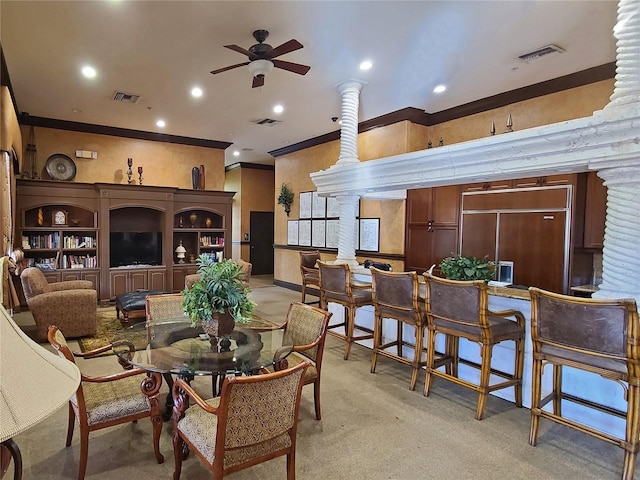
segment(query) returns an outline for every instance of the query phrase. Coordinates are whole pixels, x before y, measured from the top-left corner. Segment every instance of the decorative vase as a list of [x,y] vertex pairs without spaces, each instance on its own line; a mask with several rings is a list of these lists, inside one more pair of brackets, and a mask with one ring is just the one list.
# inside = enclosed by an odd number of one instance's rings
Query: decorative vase
[[191,228],[195,228],[196,220],[197,220],[197,216],[195,213],[191,213],[189,217],[190,225],[191,223]]
[[193,167],[192,170],[192,188],[195,189],[199,189],[200,183],[200,169],[197,167]]
[[199,172],[199,189],[204,190],[205,190],[205,167],[204,165],[200,165]]
[[212,222],[211,218],[207,217],[205,221],[205,227],[207,228],[211,228],[212,224]]
[[214,312],[211,320],[206,320],[202,321],[203,331],[209,335],[212,347],[217,347],[220,338],[231,335],[235,327],[235,321],[233,317],[229,312],[225,311],[225,313],[218,313]]

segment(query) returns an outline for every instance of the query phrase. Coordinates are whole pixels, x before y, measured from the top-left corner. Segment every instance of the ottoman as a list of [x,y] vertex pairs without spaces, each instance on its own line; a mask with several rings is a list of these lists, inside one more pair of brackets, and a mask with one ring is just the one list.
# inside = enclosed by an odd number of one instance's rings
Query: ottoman
[[[117,319],[119,319],[123,327],[126,327],[132,324],[129,320],[135,318],[145,317],[146,297],[150,295],[159,295],[169,293],[164,291],[137,290],[137,291],[123,293],[116,296],[116,309]],[[120,310],[123,314],[123,318],[120,320]],[[138,320],[136,323],[143,320]]]

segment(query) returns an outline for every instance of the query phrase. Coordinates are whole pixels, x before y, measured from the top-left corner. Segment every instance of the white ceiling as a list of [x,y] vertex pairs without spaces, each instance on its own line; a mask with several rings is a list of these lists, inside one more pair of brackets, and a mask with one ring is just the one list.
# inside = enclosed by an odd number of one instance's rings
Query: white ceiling
[[[19,110],[34,116],[234,143],[226,152],[226,165],[237,162],[274,163],[268,152],[340,129],[330,118],[341,114],[337,84],[355,77],[367,83],[361,92],[359,120],[364,121],[411,106],[433,113],[497,94],[615,61],[615,40],[612,33],[616,20],[617,1],[167,1],[96,0],[92,1],[1,1],[0,6],[0,38]],[[271,32],[267,42],[275,47],[295,37],[305,47],[278,58],[312,67],[305,77],[276,68],[267,76],[263,87],[253,89],[247,66],[211,76],[209,71],[246,61],[246,56],[222,47],[232,43],[247,49],[256,42],[251,33],[258,28]],[[517,56],[552,43],[567,51],[562,54],[552,54],[530,63],[521,62]],[[118,103],[110,99],[116,89],[142,96],[137,104]],[[82,65],[91,63],[99,74],[91,81],[79,75]],[[265,117],[283,121],[275,126],[258,126],[251,122]],[[189,91],[196,84],[205,91],[202,99],[191,98]],[[373,61],[373,69],[362,73],[357,66],[364,59]],[[449,87],[444,94],[436,95],[431,90],[441,82]],[[277,102],[286,108],[280,116],[271,111]],[[168,122],[163,130],[154,125],[158,117]],[[238,158],[231,155],[233,149],[242,151]]]

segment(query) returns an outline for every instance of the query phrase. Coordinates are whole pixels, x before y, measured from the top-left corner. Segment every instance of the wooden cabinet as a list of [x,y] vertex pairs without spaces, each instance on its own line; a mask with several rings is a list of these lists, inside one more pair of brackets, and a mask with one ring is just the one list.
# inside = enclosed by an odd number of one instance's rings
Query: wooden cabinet
[[190,264],[183,264],[179,265],[174,265],[173,272],[173,292],[175,293],[179,292],[183,290],[185,286],[185,277],[188,275],[193,274],[197,272],[197,266]]
[[574,180],[574,174],[568,174],[566,175],[561,175],[543,176],[518,179],[513,181],[513,188],[547,187],[558,185],[570,185]]
[[420,273],[430,268],[431,264],[439,264],[442,259],[457,251],[458,244],[460,203],[460,186],[448,186],[409,190],[407,194],[407,229],[405,237],[405,270],[414,270]]
[[163,267],[141,267],[139,268],[119,268],[110,270],[110,299],[114,300],[117,295],[128,292],[139,290],[150,290],[165,291],[166,285],[166,269]]
[[583,246],[586,248],[603,248],[606,213],[607,189],[603,184],[603,180],[599,178],[595,172],[589,172],[587,176],[586,189],[584,227]]
[[476,192],[483,191],[502,190],[512,188],[512,180],[502,180],[500,181],[482,182],[470,184],[463,185],[462,190],[464,192]]
[[87,280],[92,282],[93,287],[96,291],[100,291],[100,269],[71,269],[71,270],[62,271],[61,278],[62,281],[73,280]]

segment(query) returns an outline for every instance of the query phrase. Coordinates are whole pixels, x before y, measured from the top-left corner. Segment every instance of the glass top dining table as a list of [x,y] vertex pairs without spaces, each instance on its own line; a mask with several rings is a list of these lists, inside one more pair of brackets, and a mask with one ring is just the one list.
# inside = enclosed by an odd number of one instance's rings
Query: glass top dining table
[[121,362],[150,371],[175,374],[184,378],[190,378],[201,375],[251,374],[270,366],[283,363],[293,349],[293,345],[285,340],[283,330],[276,326],[270,327],[251,328],[249,324],[237,323],[231,335],[213,341],[200,327],[193,327],[182,317],[146,325],[144,321],[118,332],[113,341],[113,352],[120,358]]

